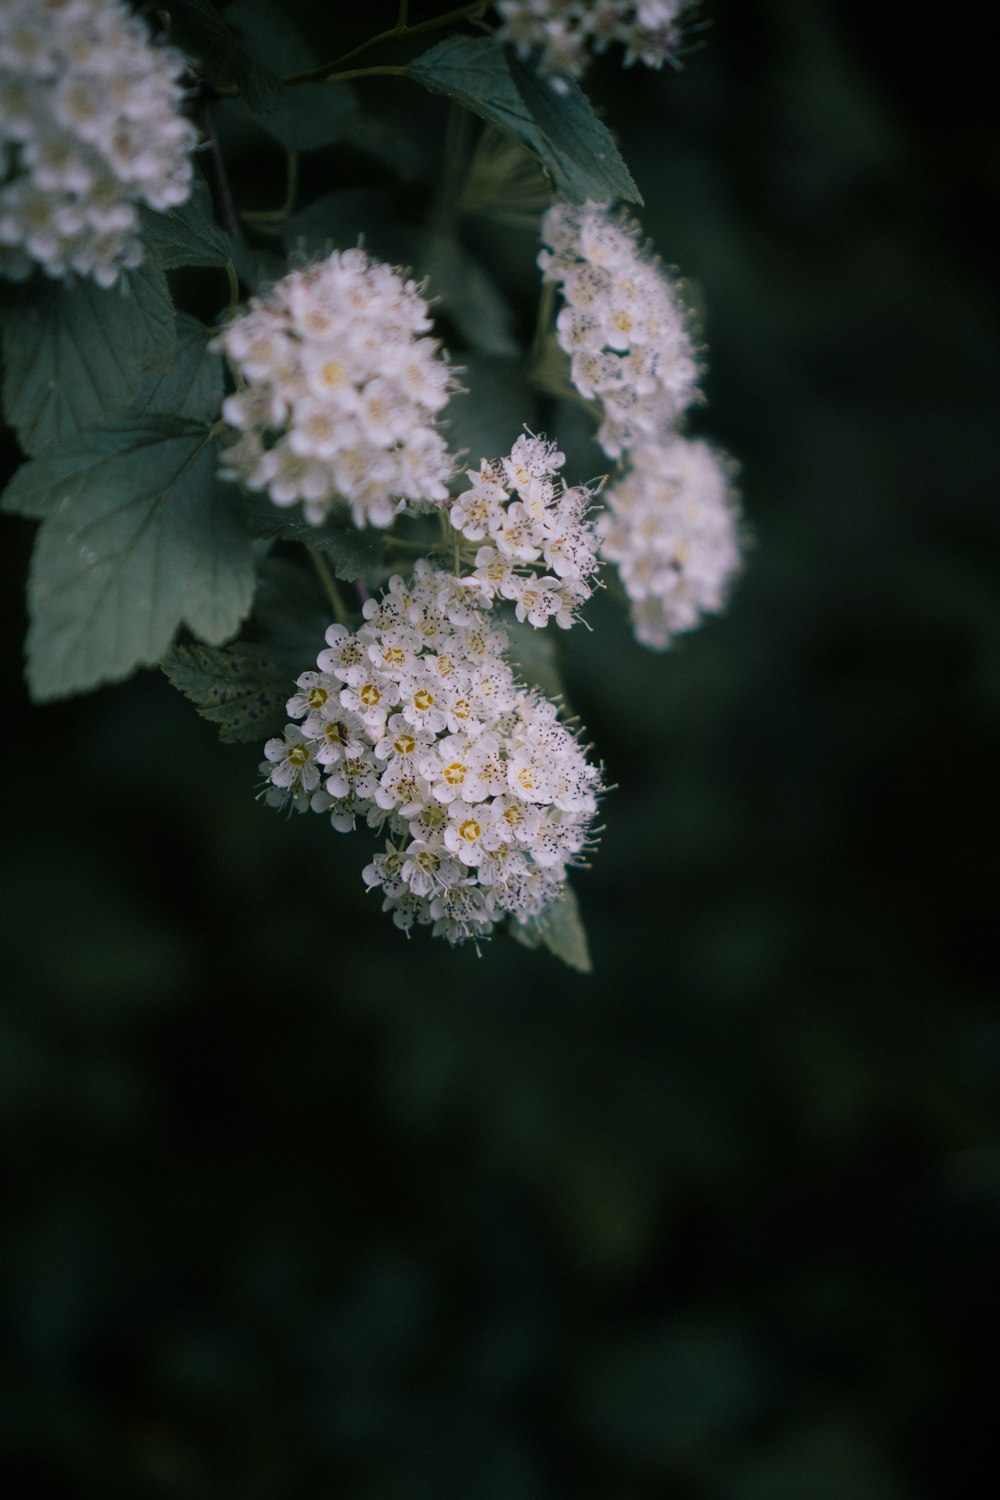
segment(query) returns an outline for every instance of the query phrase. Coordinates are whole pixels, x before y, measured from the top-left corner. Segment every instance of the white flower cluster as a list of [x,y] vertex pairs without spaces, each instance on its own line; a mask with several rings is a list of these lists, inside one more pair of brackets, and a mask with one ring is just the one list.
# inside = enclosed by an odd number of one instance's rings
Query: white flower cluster
[[585,399],[598,401],[602,418],[597,437],[606,454],[624,464],[625,471],[605,495],[608,509],[600,519],[601,557],[616,563],[631,604],[635,637],[650,649],[665,650],[676,635],[694,628],[701,614],[720,610],[740,560],[737,509],[730,488],[730,465],[704,443],[681,437],[677,425],[698,394],[698,369],[683,309],[663,269],[640,250],[637,230],[594,203],[578,207],[557,203],[545,215],[541,231],[546,245],[539,258],[545,280],[559,284],[565,303],[557,318],[557,338],[571,360],[570,379]]
[[92,277],[101,287],[111,287],[121,270],[142,263],[136,204],[144,203],[161,212],[186,201],[192,186],[191,152],[198,138],[194,126],[179,114],[184,95],[179,79],[187,64],[176,49],[152,44],[147,26],[120,0],[2,0],[0,7],[0,273],[13,280],[24,280],[36,262],[54,279],[73,273]]
[[350,249],[288,274],[231,323],[214,343],[227,355],[246,387],[224,401],[223,416],[242,435],[225,453],[225,473],[284,507],[302,501],[307,521],[319,526],[337,498],[349,501],[355,525],[387,527],[406,503],[445,502],[453,462],[433,420],[448,402],[453,375],[435,340],[424,336],[432,325],[427,304],[416,284],[397,270],[371,259],[360,249]]
[[514,46],[520,56],[534,56],[557,90],[564,79],[581,77],[588,63],[588,48],[599,55],[615,42],[625,46],[625,67],[637,61],[656,70],[676,52],[679,35],[678,17],[690,0],[496,0],[502,19],[499,39]]
[[[593,590],[598,564],[596,553],[598,541],[590,515],[595,490],[586,486],[568,487],[556,477],[566,458],[553,444],[531,434],[521,434],[508,456],[494,461],[483,460],[479,471],[466,471],[471,485],[452,502],[449,515],[452,526],[468,540],[485,542],[476,552],[474,572],[462,582],[476,589],[488,605],[498,597],[514,602],[517,619],[541,628],[553,617],[558,625],[568,629]],[[550,572],[539,574],[536,566],[540,563]]]
[[458,580],[420,561],[411,581],[393,576],[381,598],[365,603],[365,623],[356,631],[332,625],[314,671],[301,675],[286,711],[297,721],[264,747],[269,804],[329,814],[334,828],[347,832],[359,817],[374,829],[388,828],[387,846],[362,873],[368,888],[380,888],[397,926],[429,925],[452,944],[485,938],[504,916],[524,925],[537,918],[562,891],[567,868],[588,844],[601,778],[551,702],[518,684],[502,655],[506,639]]
[[703,613],[717,613],[724,607],[728,586],[739,567],[738,522],[730,487],[731,464],[704,442],[678,436],[661,446],[640,451],[632,468],[607,494],[608,510],[599,518],[603,556],[616,563],[624,586],[630,598],[635,638],[652,649],[664,650],[676,635],[694,629]]
[[590,202],[583,206],[555,203],[541,221],[545,248],[538,257],[544,280],[560,286],[565,304],[557,318],[557,337],[561,348],[571,357],[571,381],[584,398],[600,402],[602,417],[597,439],[608,457],[617,458],[637,444],[660,440],[697,396],[698,367],[682,303],[662,267],[641,251],[637,229],[604,207]]

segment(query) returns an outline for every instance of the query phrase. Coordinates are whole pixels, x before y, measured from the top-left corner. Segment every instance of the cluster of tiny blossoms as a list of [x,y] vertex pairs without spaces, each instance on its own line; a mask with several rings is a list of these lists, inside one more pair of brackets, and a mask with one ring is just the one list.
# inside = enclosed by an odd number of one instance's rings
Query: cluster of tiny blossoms
[[651,649],[666,650],[674,637],[697,626],[703,614],[719,612],[724,606],[730,582],[739,568],[738,522],[730,485],[730,463],[707,443],[678,436],[657,447],[639,451],[634,465],[607,495],[608,508],[599,520],[603,556],[616,563],[629,598],[636,639]]
[[[474,572],[462,582],[475,589],[488,605],[499,597],[514,603],[517,618],[540,629],[553,617],[558,625],[568,629],[593,590],[598,567],[596,530],[590,516],[595,490],[586,486],[568,487],[556,477],[566,457],[542,437],[522,433],[508,456],[494,461],[483,460],[479,471],[466,471],[471,485],[452,502],[449,514],[452,526],[468,540],[485,543],[476,551]],[[538,564],[551,571],[539,575]]]
[[682,437],[678,424],[698,394],[698,367],[679,297],[662,268],[640,248],[637,229],[590,202],[582,207],[555,204],[544,217],[542,231],[546,247],[538,257],[545,279],[559,285],[565,304],[557,319],[557,338],[570,359],[570,381],[586,399],[597,401],[601,415],[597,441],[624,471],[605,494],[607,509],[599,523],[602,557],[616,564],[630,602],[636,639],[651,649],[665,650],[676,636],[695,627],[702,613],[719,611],[739,564],[738,515],[730,484],[730,464],[704,443]]
[[427,304],[416,284],[394,268],[372,260],[360,249],[350,249],[288,274],[231,323],[215,342],[227,355],[245,387],[225,400],[222,415],[241,435],[225,452],[225,473],[252,490],[266,492],[276,506],[303,504],[306,520],[319,526],[337,498],[349,501],[355,525],[387,527],[404,506],[445,501],[453,464],[434,419],[448,401],[454,375],[434,339],[425,336],[432,325]]
[[0,7],[0,275],[22,281],[37,263],[54,279],[73,273],[92,277],[101,287],[112,286],[121,269],[141,264],[137,203],[162,212],[185,201],[191,192],[191,152],[198,138],[194,126],[181,115],[184,57],[173,48],[152,44],[147,26],[120,0],[4,0]]
[[301,675],[286,710],[294,722],[264,747],[269,804],[328,814],[336,830],[349,831],[358,819],[389,834],[385,847],[362,872],[368,888],[379,888],[397,926],[429,925],[452,944],[486,938],[504,917],[526,926],[562,893],[567,869],[588,845],[601,779],[552,703],[517,683],[502,654],[506,638],[459,580],[420,561],[411,580],[393,576],[381,598],[365,603],[365,622],[356,632],[334,624],[314,670]]
[[690,0],[496,0],[502,19],[500,39],[514,46],[520,55],[535,57],[543,71],[551,77],[556,90],[566,78],[580,78],[588,64],[588,49],[600,54],[615,42],[625,46],[625,67],[637,61],[655,70],[676,53],[679,34],[678,18]]
[[559,346],[570,356],[572,383],[586,399],[599,401],[602,417],[597,439],[607,456],[617,459],[637,444],[655,441],[671,428],[697,395],[698,367],[682,302],[662,267],[641,251],[637,228],[591,201],[582,207],[556,202],[542,220],[543,250],[538,258],[545,281],[559,285],[565,305],[558,315],[556,329]]

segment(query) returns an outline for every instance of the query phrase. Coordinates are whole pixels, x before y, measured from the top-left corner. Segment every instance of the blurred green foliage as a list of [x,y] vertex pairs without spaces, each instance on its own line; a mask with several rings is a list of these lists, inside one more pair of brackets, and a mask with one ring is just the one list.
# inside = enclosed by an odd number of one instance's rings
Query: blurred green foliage
[[[988,1318],[994,1304],[1000,1162],[996,1131],[1000,1022],[990,977],[996,841],[987,828],[1000,706],[995,417],[997,342],[986,212],[997,171],[984,48],[970,32],[944,37],[937,14],[819,0],[712,0],[683,71],[654,77],[602,62],[587,80],[645,197],[644,228],[687,278],[710,348],[706,429],[739,455],[753,544],[731,611],[661,659],[640,651],[608,597],[561,662],[571,696],[616,783],[594,867],[575,881],[596,960],[590,979],[504,940],[477,956],[397,934],[361,890],[361,848],[314,819],[284,820],[254,805],[257,750],[228,745],[155,673],[83,700],[29,710],[20,676],[21,596],[31,525],[9,522],[5,619],[7,842],[0,1088],[4,1187],[2,1494],[208,1500],[334,1495],[350,1500],[960,1500],[985,1488],[965,1475],[994,1442],[997,1383]],[[465,248],[488,266],[530,336],[537,297],[532,234],[468,223]],[[397,221],[417,223],[433,189],[434,159],[390,154],[378,187]],[[444,130],[445,111],[405,79],[358,83],[384,123]],[[339,144],[302,157],[302,201],[362,187],[358,163]],[[325,15],[331,57],[393,19],[394,7],[371,5],[356,16]],[[284,192],[280,158],[251,157],[262,207]],[[570,416],[541,399],[539,418],[560,436]]]

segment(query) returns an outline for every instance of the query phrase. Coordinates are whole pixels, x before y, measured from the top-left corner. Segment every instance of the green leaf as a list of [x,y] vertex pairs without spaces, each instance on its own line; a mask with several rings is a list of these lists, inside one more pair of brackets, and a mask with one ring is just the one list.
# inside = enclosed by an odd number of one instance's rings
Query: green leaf
[[160,213],[145,208],[141,210],[142,238],[161,268],[225,265],[232,252],[230,238],[216,222],[208,188],[202,180],[196,178],[190,199],[179,207]]
[[569,886],[565,886],[562,896],[547,909],[539,920],[523,924],[511,920],[507,926],[508,933],[520,944],[530,949],[536,949],[543,945],[568,966],[579,972],[587,974],[593,972],[586,936],[575,895]]
[[185,313],[179,313],[176,320],[176,354],[173,364],[164,375],[150,370],[143,378],[138,395],[128,409],[129,417],[158,414],[185,417],[195,421],[213,422],[218,416],[224,393],[223,367],[221,357],[207,348],[213,333],[196,319]]
[[46,513],[36,544],[29,587],[28,681],[36,700],[58,697],[126,677],[135,667],[159,662],[182,622],[209,644],[220,644],[234,633],[251,606],[254,579],[251,543],[232,512],[230,493],[216,482],[212,429],[174,418],[146,415],[93,430],[28,465],[21,485],[35,513]]
[[455,392],[449,404],[443,427],[452,452],[466,454],[466,466],[478,469],[481,458],[496,458],[508,453],[525,426],[535,428],[536,406],[533,393],[523,378],[520,359],[475,354],[462,356],[461,390]]
[[526,621],[504,620],[504,628],[509,640],[506,655],[516,673],[527,685],[538,689],[552,700],[559,700],[565,692],[557,664],[558,636],[554,627],[537,629]]
[[288,661],[258,645],[250,643],[235,643],[222,649],[200,645],[174,646],[160,664],[171,683],[193,703],[202,717],[218,725],[221,741],[228,743],[263,741],[273,734],[279,734],[287,720],[285,705],[294,690],[295,675],[290,669]]
[[85,280],[71,287],[45,287],[3,316],[2,337],[5,367],[3,393],[4,410],[25,451],[32,455],[121,413],[138,392],[143,373],[149,369],[167,370],[175,351],[174,314],[165,277],[159,267],[149,264],[124,276],[120,286],[104,291]]
[[331,622],[330,605],[314,568],[283,557],[268,556],[260,565],[253,614],[253,622],[269,652],[290,662],[292,678],[315,666],[316,657],[324,642],[325,630]]
[[509,52],[507,58],[510,75],[520,96],[546,143],[545,159],[562,194],[574,202],[614,199],[642,205],[643,199],[606,126],[598,119],[588,98],[573,80],[565,80],[565,91],[556,92],[550,83],[514,54]]
[[294,74],[309,70],[323,61],[310,46],[300,29],[292,20],[286,8],[272,0],[234,0],[224,10],[225,21],[238,35],[254,58],[260,63],[280,75]]
[[340,248],[354,247],[362,239],[366,249],[377,258],[399,265],[413,265],[419,255],[420,245],[418,237],[407,225],[401,223],[388,193],[377,189],[348,189],[322,196],[288,219],[284,232],[284,243],[290,251],[304,250],[308,254],[325,251],[330,242]]
[[263,495],[246,496],[246,515],[251,532],[255,535],[299,542],[310,549],[323,553],[335,576],[343,581],[353,581],[373,575],[381,562],[385,534],[376,528],[360,529],[354,525],[346,505],[338,505],[333,514],[320,526],[311,525],[298,508],[291,510],[275,506]]
[[542,161],[559,191],[574,202],[615,198],[641,204],[641,197],[609,133],[596,116],[588,100],[575,84],[570,86],[566,96],[559,96],[489,38],[452,37],[436,45],[409,65],[407,73],[429,89],[449,96],[520,142]]
[[516,356],[521,351],[513,332],[513,310],[487,271],[457,240],[450,236],[430,235],[426,243],[419,273],[428,280],[428,295],[452,321],[468,346],[479,353],[503,356]]
[[170,9],[173,39],[193,60],[210,83],[223,90],[236,89],[254,112],[266,111],[274,107],[280,91],[280,81],[274,72],[254,59],[225,21],[211,0],[171,0]]
[[265,115],[252,115],[240,101],[228,101],[227,114],[238,119],[242,111],[256,125],[291,152],[305,152],[352,139],[353,127],[358,117],[354,93],[347,85],[307,82],[284,89],[273,108]]

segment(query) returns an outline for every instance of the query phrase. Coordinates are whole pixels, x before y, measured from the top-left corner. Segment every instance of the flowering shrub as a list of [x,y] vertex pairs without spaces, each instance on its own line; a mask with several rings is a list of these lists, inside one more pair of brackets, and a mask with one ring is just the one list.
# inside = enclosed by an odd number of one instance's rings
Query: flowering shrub
[[[40,523],[29,589],[28,683],[39,701],[83,691],[156,663],[227,740],[264,744],[258,795],[268,806],[327,815],[336,831],[367,828],[380,842],[361,875],[398,927],[477,945],[499,928],[585,968],[587,943],[567,877],[593,848],[603,777],[561,703],[553,641],[583,617],[604,573],[626,594],[638,643],[659,651],[724,605],[742,550],[730,461],[687,430],[703,360],[681,292],[621,206],[642,201],[610,134],[576,84],[587,49],[623,42],[626,60],[657,66],[675,50],[681,4],[482,4],[410,27],[405,3],[394,27],[326,63],[269,0],[239,0],[221,16],[204,0],[175,0],[156,13],[156,34],[120,0],[13,0],[0,14],[0,271],[23,284],[2,306],[5,414],[26,454],[2,505]],[[301,202],[299,157],[340,146],[405,164],[409,142],[363,108],[352,82],[369,74],[407,76],[481,121],[478,138],[449,132],[444,162],[429,167],[423,225],[374,221],[373,236],[406,244],[391,257],[368,245],[365,217],[344,229],[351,189]],[[507,291],[457,233],[461,215],[537,230],[535,334],[524,351]],[[285,154],[287,186],[280,208],[254,209],[241,201],[237,142],[248,128]],[[596,447],[560,437],[570,402],[593,415]],[[365,53],[415,34],[404,66],[369,63]],[[278,77],[271,58],[302,58],[299,70]],[[316,626],[316,589],[327,616]]]

